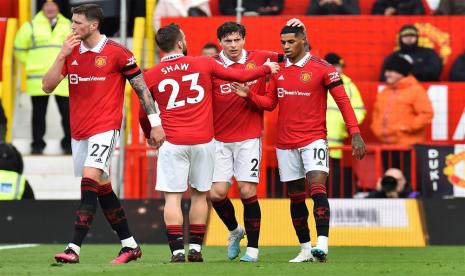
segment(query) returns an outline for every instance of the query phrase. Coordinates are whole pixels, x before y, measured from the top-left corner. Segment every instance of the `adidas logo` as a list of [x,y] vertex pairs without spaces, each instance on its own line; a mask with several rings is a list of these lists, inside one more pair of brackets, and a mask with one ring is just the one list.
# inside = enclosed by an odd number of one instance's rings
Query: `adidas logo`
[[[100,158],[99,158],[95,160],[95,162],[100,163],[102,163],[102,159]],[[320,163],[321,163],[321,162],[320,161]]]
[[253,177],[257,177],[257,174],[258,173],[254,172],[249,176]]
[[72,60],[74,61],[70,64],[76,66],[78,65],[77,60]]
[[322,161],[320,161],[316,164],[319,166],[323,166],[323,165]]
[[284,78],[282,74],[278,79],[279,80],[284,80]]

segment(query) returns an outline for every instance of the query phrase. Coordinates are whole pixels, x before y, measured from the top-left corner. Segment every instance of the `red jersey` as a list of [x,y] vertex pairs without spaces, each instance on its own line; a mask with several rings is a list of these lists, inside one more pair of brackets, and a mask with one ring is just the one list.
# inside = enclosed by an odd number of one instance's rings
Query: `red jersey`
[[[231,89],[231,82],[217,78],[213,78],[213,115],[214,121],[215,139],[224,142],[236,142],[259,137],[262,135],[263,125],[263,110],[248,100],[237,96]],[[229,68],[245,69],[249,70],[261,65],[269,59],[277,63],[279,58],[282,62],[282,56],[274,52],[264,51],[248,51],[242,50],[242,56],[240,60],[236,62],[230,60],[222,52],[215,58]],[[263,77],[247,83],[251,92],[263,95],[266,88],[266,78]]]
[[[179,54],[164,57],[162,61],[144,74],[147,85],[159,107],[162,125],[166,135],[166,140],[174,144],[186,145],[201,144],[211,141],[214,137],[212,103],[212,76],[231,81],[244,82],[256,79],[270,73],[270,68],[266,66],[260,66],[252,70],[244,70],[228,69],[210,57],[187,57]],[[146,137],[149,137],[150,125],[143,109],[141,110],[139,118]]]
[[269,89],[265,96],[250,93],[249,96],[253,102],[265,109],[270,110],[274,109],[279,101],[277,149],[293,149],[305,146],[318,139],[326,139],[326,123],[327,91],[329,90],[341,111],[348,130],[351,134],[359,132],[358,124],[355,115],[341,81],[340,77],[335,68],[326,62],[307,53],[301,60],[294,64],[290,63],[288,59],[281,67],[280,71],[271,77]]
[[101,39],[93,49],[87,49],[82,43],[74,48],[72,52],[66,59],[65,63],[62,68],[61,74],[64,76],[68,75],[69,86],[70,120],[71,135],[74,139],[79,140],[86,139],[96,134],[105,132],[114,129],[120,129],[122,121],[122,113],[125,83],[126,79],[139,74],[140,70],[135,61],[133,54],[123,46],[101,35]]

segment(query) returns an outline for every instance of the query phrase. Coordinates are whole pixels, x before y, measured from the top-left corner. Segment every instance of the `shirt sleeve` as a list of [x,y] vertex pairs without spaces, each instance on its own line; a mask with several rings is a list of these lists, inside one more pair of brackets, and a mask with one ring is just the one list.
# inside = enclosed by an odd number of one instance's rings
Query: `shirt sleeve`
[[118,63],[120,70],[125,77],[129,80],[138,75],[142,73],[136,62],[136,58],[134,56],[132,52],[127,49],[122,50],[122,54],[118,55],[119,59]]
[[243,83],[249,81],[251,81],[266,75],[267,74],[271,73],[271,69],[267,66],[262,65],[250,70],[227,68],[210,57],[204,59],[210,66],[210,71],[212,75],[221,79],[230,81],[234,81]]
[[275,109],[278,103],[278,100],[276,88],[276,84],[275,75],[273,75],[270,79],[270,81],[264,95],[260,95],[256,93],[252,92],[250,92],[248,99],[248,101],[252,103],[254,105],[259,108],[267,111],[271,111]]
[[343,85],[340,77],[338,73],[333,66],[330,66],[324,74],[324,84],[326,88],[330,93],[335,101],[340,110],[344,120],[347,128],[350,134],[359,133],[358,122],[351,104]]
[[273,62],[283,62],[284,60],[284,55],[276,52],[270,51],[264,51],[267,57],[266,56],[266,60],[268,58]]

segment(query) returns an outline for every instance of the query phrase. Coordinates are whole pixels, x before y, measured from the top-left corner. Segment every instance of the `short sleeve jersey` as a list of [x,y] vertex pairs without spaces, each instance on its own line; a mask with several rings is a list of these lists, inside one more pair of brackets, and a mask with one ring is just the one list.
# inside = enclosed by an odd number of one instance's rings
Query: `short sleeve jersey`
[[[192,57],[175,54],[164,57],[161,62],[146,72],[144,76],[148,87],[160,109],[161,118],[167,141],[174,144],[183,145],[190,145],[207,143],[214,138],[212,101],[212,80],[214,76],[231,81],[246,82],[264,76],[271,71],[268,66],[260,66],[252,70],[240,70],[228,69],[211,57]],[[149,130],[149,125],[142,109],[139,118],[146,137]]]
[[122,112],[124,96],[124,90],[126,78],[130,78],[140,73],[140,69],[137,65],[133,54],[123,46],[101,35],[99,42],[93,49],[87,49],[82,43],[74,48],[72,52],[67,58],[61,72],[63,76],[68,76],[70,100],[70,125],[72,138],[78,140],[86,139],[96,134],[115,129],[120,129],[122,121]]
[[[216,78],[213,79],[213,113],[214,121],[215,139],[224,142],[237,142],[262,136],[263,124],[263,111],[246,99],[236,96],[231,88],[231,82]],[[275,62],[284,58],[277,53],[266,51],[249,51],[243,50],[241,59],[236,62],[230,60],[222,52],[215,58],[227,67],[250,70],[264,63],[269,59]],[[266,78],[263,77],[247,83],[251,92],[263,95],[266,88]]]

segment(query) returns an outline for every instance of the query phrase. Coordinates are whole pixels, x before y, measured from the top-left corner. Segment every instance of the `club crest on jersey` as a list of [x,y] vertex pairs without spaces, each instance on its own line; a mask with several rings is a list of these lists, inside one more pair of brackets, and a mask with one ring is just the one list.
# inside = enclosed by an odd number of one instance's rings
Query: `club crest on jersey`
[[252,62],[249,62],[245,64],[245,68],[248,70],[252,70],[252,69],[256,68],[256,64],[255,63],[251,61]]
[[107,59],[107,57],[105,56],[97,56],[95,59],[95,66],[100,68],[106,65]]
[[303,83],[310,81],[312,78],[312,74],[313,73],[309,72],[302,71],[300,77],[300,81],[305,82]]

